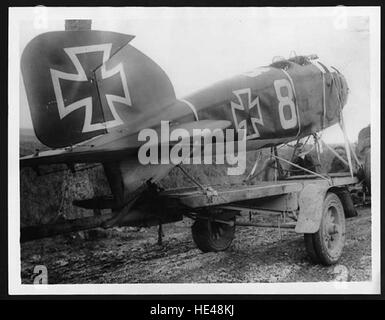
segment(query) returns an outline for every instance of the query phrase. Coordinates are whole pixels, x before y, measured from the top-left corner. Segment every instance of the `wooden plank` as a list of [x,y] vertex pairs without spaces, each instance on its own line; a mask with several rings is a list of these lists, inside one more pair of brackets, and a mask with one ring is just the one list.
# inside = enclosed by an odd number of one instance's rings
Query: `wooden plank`
[[176,198],[183,204],[191,208],[195,208],[225,204],[236,202],[273,196],[299,192],[308,184],[315,184],[326,189],[335,186],[351,185],[358,182],[358,178],[344,175],[331,177],[330,182],[316,177],[311,178],[307,177],[303,179],[293,179],[289,181],[285,180],[261,182],[256,185],[242,185],[220,186],[209,186],[215,192],[205,192],[197,188],[184,188],[164,191],[161,195],[172,198]]
[[358,178],[356,177],[346,176],[348,177],[336,177],[332,178],[332,180],[333,186],[337,186],[350,185],[355,184],[359,182]]
[[327,181],[323,179],[315,177],[308,176],[304,176],[290,177],[286,179],[281,181],[291,182],[295,182],[303,184],[304,186],[308,184],[312,184],[323,185],[326,187],[350,185],[358,183],[359,181],[357,177],[352,177],[344,173],[340,175],[336,174],[330,175],[330,181]]
[[301,184],[294,182],[286,183],[288,182],[282,183],[271,182],[257,185],[242,185],[213,188],[215,192],[211,192],[205,193],[201,190],[197,190],[184,192],[164,193],[165,196],[174,198],[178,198],[181,203],[189,207],[194,208],[217,205],[248,200],[295,192],[299,192],[302,188]]

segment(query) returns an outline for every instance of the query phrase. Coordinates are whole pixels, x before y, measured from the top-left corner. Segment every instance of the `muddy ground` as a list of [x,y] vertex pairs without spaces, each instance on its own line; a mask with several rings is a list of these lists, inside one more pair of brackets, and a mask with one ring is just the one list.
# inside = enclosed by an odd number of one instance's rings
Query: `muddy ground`
[[48,272],[48,282],[52,284],[79,283],[219,283],[242,282],[297,282],[320,281],[366,281],[371,279],[371,208],[360,208],[358,217],[347,219],[346,242],[343,255],[338,265],[329,267],[314,265],[307,256],[302,235],[283,231],[280,239],[277,231],[273,229],[238,228],[235,239],[228,251],[217,253],[202,253],[193,242],[190,230],[192,221],[188,219],[162,227],[165,234],[162,246],[157,244],[157,227],[147,229],[127,228],[114,229],[97,235],[96,239],[84,239],[78,235],[45,239],[21,244],[22,283],[32,283],[33,268],[37,265],[46,265]]

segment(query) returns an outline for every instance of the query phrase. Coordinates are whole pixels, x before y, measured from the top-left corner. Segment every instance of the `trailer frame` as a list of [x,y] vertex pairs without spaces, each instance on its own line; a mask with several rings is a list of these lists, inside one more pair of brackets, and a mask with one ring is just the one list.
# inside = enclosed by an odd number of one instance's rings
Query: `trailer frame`
[[[251,185],[240,184],[236,185],[215,185],[173,189],[163,191],[160,196],[177,202],[184,211],[184,215],[196,221],[200,226],[192,229],[194,241],[203,252],[226,250],[231,242],[228,238],[234,237],[235,227],[277,228],[280,238],[282,231],[290,231],[300,234],[304,234],[305,242],[310,242],[306,246],[314,261],[329,265],[337,262],[342,252],[345,234],[345,219],[338,215],[338,211],[342,210],[342,214],[347,217],[352,216],[355,209],[351,201],[347,188],[358,183],[358,178],[345,173],[328,174],[327,179],[312,175],[289,177],[283,180],[266,181]],[[340,242],[336,245],[339,252],[336,257],[331,258],[325,253],[314,254],[313,237],[323,232],[326,227],[328,231],[325,237],[333,238],[340,231]],[[210,242],[214,243],[210,234],[210,225],[221,225],[227,228],[226,242],[221,246],[219,241],[211,247]],[[325,200],[330,202],[329,197],[335,202],[333,210],[337,208],[337,215],[338,224],[325,221]],[[255,222],[252,216],[266,216],[270,217],[270,222]],[[275,223],[271,222],[271,218],[277,219]]]

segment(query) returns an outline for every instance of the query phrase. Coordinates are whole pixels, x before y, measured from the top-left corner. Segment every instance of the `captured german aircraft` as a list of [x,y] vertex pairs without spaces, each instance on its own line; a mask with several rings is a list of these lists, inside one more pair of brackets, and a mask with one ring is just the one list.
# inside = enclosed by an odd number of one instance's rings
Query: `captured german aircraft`
[[[21,168],[61,163],[71,166],[76,163],[102,163],[113,195],[78,201],[73,204],[90,209],[112,209],[112,215],[106,218],[99,217],[96,223],[82,225],[82,229],[99,226],[130,225],[150,225],[180,220],[180,213],[172,215],[169,208],[165,211],[162,205],[164,197],[155,202],[157,191],[153,186],[173,168],[174,164],[143,165],[138,162],[138,148],[144,143],[138,140],[138,132],[144,128],[159,129],[161,121],[169,121],[172,127],[191,129],[197,128],[246,130],[248,151],[275,146],[313,134],[338,122],[347,99],[349,89],[344,76],[335,68],[321,63],[316,55],[300,56],[276,62],[216,83],[181,99],[176,98],[172,84],[163,70],[153,61],[129,44],[134,36],[112,32],[90,30],[86,31],[61,31],[44,33],[33,39],[24,50],[21,61],[21,69],[36,137],[51,150],[20,158]],[[65,230],[74,231],[75,226]],[[45,235],[56,233],[52,230]]]

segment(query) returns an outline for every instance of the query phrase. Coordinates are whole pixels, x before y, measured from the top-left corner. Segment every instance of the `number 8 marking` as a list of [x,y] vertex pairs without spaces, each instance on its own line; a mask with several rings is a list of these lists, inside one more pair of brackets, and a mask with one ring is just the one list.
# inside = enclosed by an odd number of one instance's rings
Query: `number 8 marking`
[[[290,83],[287,79],[274,80],[274,86],[279,103],[278,107],[280,119],[281,124],[283,129],[288,129],[293,128],[297,126],[297,118],[295,105],[293,99],[293,92]],[[290,118],[288,119],[285,118],[284,109],[287,105],[290,109]],[[287,96],[282,96],[281,88],[287,87]]]

